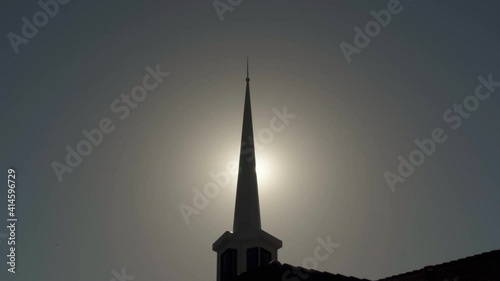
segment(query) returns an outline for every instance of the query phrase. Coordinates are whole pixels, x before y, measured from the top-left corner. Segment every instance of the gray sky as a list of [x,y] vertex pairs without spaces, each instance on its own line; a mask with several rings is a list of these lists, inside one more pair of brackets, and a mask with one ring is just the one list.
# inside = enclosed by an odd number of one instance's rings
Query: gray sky
[[[1,75],[2,79],[0,157],[3,170],[13,167],[17,170],[17,274],[0,271],[1,280],[109,280],[123,268],[137,280],[215,280],[216,257],[210,246],[223,232],[232,228],[236,181],[233,175],[229,183],[186,223],[179,208],[181,203],[193,207],[194,192],[215,181],[209,174],[227,171],[227,164],[238,160],[245,85],[245,58],[249,54],[254,131],[265,132],[278,109],[296,116],[269,140],[263,132],[257,158],[262,225],[265,230],[283,241],[279,261],[301,266],[305,258],[312,256],[320,237],[341,244],[325,261],[318,262],[318,270],[375,279],[500,248],[500,228],[498,222],[500,193],[498,163],[500,88],[478,104],[479,108],[465,118],[453,111],[445,120],[443,114],[475,93],[479,76],[500,81],[497,1],[403,1],[389,23],[347,62],[339,46],[343,42],[354,46],[355,26],[363,29],[373,18],[369,11],[387,9],[388,1],[244,1],[223,14],[223,22],[210,1],[73,1],[62,6],[16,53],[7,35],[12,32],[22,37],[23,17],[33,20],[33,15],[42,9],[36,1],[2,1]],[[384,177],[384,172],[398,173],[399,155],[408,160],[417,140],[430,139],[435,128],[442,128],[447,137],[404,182],[395,183],[393,192]],[[52,166],[53,161],[66,165],[66,145],[74,149],[85,137],[81,131],[99,128],[101,120],[108,118],[113,131],[104,134],[101,142],[59,181]],[[121,94],[130,94],[156,66],[170,75],[148,80],[152,88],[126,115]],[[7,218],[6,185],[0,195],[2,226]],[[0,237],[0,263],[6,263],[7,242]]]

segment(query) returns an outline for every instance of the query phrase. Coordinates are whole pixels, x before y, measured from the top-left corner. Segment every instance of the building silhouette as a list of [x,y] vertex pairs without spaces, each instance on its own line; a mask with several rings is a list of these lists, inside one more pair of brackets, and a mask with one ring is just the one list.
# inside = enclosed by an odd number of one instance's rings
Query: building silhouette
[[[238,177],[235,209],[233,227],[233,231],[227,231],[218,239],[214,243],[212,248],[217,254],[217,281],[255,281],[259,280],[280,281],[368,281],[370,280],[351,277],[308,269],[278,262],[278,251],[282,246],[282,241],[261,229],[261,225],[253,129],[250,93],[248,60],[247,56],[247,68],[246,87]],[[500,281],[500,250],[493,251],[438,265],[424,267],[422,269],[378,280],[382,281]]]
[[217,254],[217,281],[224,281],[233,280],[236,276],[248,271],[267,264],[274,260],[278,260],[278,251],[282,246],[282,241],[262,230],[261,225],[257,178],[256,171],[256,163],[254,142],[250,94],[248,61],[247,57],[247,70],[245,103],[244,108],[240,157],[234,218],[233,231],[226,231],[213,245],[213,249]]

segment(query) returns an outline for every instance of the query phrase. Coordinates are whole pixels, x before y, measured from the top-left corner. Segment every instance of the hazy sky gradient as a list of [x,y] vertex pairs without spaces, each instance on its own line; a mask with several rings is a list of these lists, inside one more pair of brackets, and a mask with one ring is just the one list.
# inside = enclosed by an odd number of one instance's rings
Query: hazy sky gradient
[[[442,113],[474,92],[479,75],[493,74],[493,80],[500,80],[499,4],[495,1],[402,1],[404,10],[348,64],[338,46],[343,41],[353,44],[354,26],[362,27],[372,19],[369,11],[385,9],[388,1],[244,1],[220,21],[211,1],[73,1],[61,7],[57,15],[15,54],[6,36],[10,32],[20,33],[23,15],[29,18],[40,9],[36,1],[2,2],[0,33],[5,35],[1,45],[1,124],[0,157],[3,170],[15,166],[18,176],[18,273],[13,275],[1,269],[0,280],[111,280],[111,270],[124,268],[138,280],[215,280],[216,256],[210,246],[224,231],[232,229],[236,178],[187,225],[177,207],[182,203],[192,205],[193,190],[213,181],[208,173],[225,170],[227,163],[238,159],[245,87],[245,58],[249,55],[254,132],[269,126],[274,107],[298,115],[262,150],[257,150],[257,165],[264,160],[271,173],[259,179],[262,228],[283,241],[279,261],[301,266],[303,259],[313,254],[317,237],[330,237],[341,246],[325,261],[319,263],[319,270],[375,279],[500,248],[500,177],[498,172],[500,99],[498,90],[454,132],[443,120]],[[383,176],[385,170],[396,171],[399,154],[405,157],[416,148],[412,140],[428,138],[435,127],[445,128],[449,139],[392,193]],[[116,127],[71,174],[65,174],[61,184],[50,166],[53,161],[64,162],[66,144],[74,148],[83,137],[80,131],[97,128],[101,118],[111,118]],[[141,83],[148,66],[157,66],[170,74],[123,122],[110,109],[111,102]],[[6,220],[6,185],[0,195],[0,222]],[[0,244],[0,262],[5,265],[7,245],[4,239]]]

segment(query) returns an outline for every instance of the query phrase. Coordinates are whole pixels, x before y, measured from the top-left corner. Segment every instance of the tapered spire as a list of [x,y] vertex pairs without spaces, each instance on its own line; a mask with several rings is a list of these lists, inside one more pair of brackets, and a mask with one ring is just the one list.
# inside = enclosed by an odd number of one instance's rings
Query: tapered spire
[[260,210],[259,203],[258,188],[256,170],[256,165],[254,141],[252,118],[249,81],[250,81],[249,75],[248,56],[247,57],[247,68],[246,89],[244,109],[241,145],[239,164],[239,171],[237,185],[236,203],[233,230],[235,232],[243,231],[248,232],[252,232],[261,230]]
[[261,229],[261,223],[256,168],[255,150],[250,96],[249,77],[249,65],[247,56],[247,66],[246,89],[244,108],[239,169],[237,184],[236,201],[233,230],[224,232],[212,245],[213,251],[217,252],[217,281],[235,280],[236,276],[240,275],[259,266],[263,266],[274,260],[278,260],[278,251],[283,245],[282,241]]

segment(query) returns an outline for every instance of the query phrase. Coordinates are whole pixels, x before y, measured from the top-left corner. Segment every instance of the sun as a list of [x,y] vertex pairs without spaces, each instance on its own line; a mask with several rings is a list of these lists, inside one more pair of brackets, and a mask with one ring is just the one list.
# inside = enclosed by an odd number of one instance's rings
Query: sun
[[264,156],[260,156],[256,158],[256,171],[258,182],[264,184],[264,185],[270,181],[272,176],[272,166],[268,158]]

